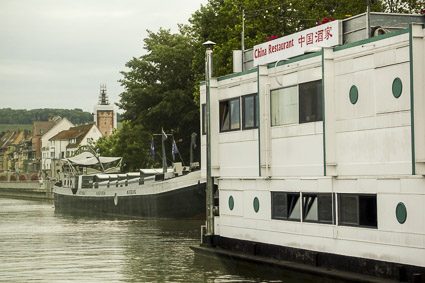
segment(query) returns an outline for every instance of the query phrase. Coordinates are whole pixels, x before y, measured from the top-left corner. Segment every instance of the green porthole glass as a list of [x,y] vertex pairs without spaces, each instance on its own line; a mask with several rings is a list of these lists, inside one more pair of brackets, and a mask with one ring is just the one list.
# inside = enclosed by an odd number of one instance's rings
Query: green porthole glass
[[253,201],[253,207],[255,212],[257,213],[259,210],[260,205],[259,200],[256,196]]
[[234,209],[234,200],[233,196],[230,196],[228,201],[229,209],[232,210]]
[[397,78],[394,79],[392,86],[392,91],[393,95],[395,98],[399,98],[401,96],[402,92],[402,83],[401,79],[397,77]]
[[350,88],[349,95],[350,101],[353,105],[357,103],[358,99],[358,90],[356,86],[354,85]]
[[399,223],[401,224],[405,223],[405,222],[407,218],[407,210],[405,204],[401,202],[400,201],[397,205],[396,210],[396,217]]

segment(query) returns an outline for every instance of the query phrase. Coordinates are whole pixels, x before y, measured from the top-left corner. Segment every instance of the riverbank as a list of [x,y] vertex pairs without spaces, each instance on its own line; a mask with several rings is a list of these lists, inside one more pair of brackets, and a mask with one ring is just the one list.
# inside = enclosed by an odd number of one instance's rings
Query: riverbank
[[53,183],[47,182],[40,183],[39,181],[0,181],[0,196],[9,197],[24,198],[53,200]]

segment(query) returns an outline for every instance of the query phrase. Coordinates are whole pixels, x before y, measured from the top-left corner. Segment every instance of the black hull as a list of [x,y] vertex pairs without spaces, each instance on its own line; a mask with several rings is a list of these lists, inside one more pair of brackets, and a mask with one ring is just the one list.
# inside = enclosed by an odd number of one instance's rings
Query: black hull
[[190,219],[205,219],[206,206],[205,189],[205,183],[191,186],[157,194],[145,195],[139,195],[119,196],[116,201],[113,196],[98,196],[70,195],[55,193],[54,196],[55,209],[59,211],[75,211],[93,213],[119,215],[124,215],[140,217],[159,218]]
[[423,267],[355,257],[301,249],[230,238],[215,235],[209,238],[203,235],[203,244],[199,247],[192,247],[192,249],[202,254],[212,254],[231,257],[233,260],[237,260],[253,262],[271,265],[287,269],[291,269],[343,280],[347,282],[412,282],[416,283],[425,282],[425,268]]

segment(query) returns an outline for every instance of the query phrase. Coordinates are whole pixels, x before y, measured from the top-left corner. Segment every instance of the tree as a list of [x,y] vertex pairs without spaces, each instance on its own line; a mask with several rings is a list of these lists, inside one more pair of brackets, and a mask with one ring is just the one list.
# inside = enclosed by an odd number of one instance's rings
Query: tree
[[[124,110],[123,117],[130,129],[136,130],[139,139],[140,147],[149,150],[151,141],[150,137],[154,134],[160,134],[162,127],[166,133],[172,133],[176,140],[182,140],[179,147],[184,160],[188,160],[189,152],[183,149],[190,147],[190,137],[193,132],[199,132],[199,109],[193,98],[195,80],[191,67],[194,51],[191,39],[188,35],[187,27],[179,26],[180,33],[171,34],[169,30],[160,29],[156,34],[148,30],[148,36],[144,41],[147,54],[129,61],[126,65],[129,71],[120,73],[125,77],[119,81],[125,90],[121,95],[119,107]],[[147,164],[146,160],[143,165]]]
[[425,1],[421,0],[382,0],[382,5],[383,11],[391,13],[421,13],[422,11],[425,7]]
[[103,136],[98,140],[94,146],[94,150],[102,156],[118,156],[123,158],[123,167],[124,171],[136,171],[142,168],[148,168],[156,164],[149,158],[150,154],[149,147],[145,145],[150,142],[151,136],[145,131],[141,125],[133,125],[127,121],[124,121],[121,129],[108,137]]

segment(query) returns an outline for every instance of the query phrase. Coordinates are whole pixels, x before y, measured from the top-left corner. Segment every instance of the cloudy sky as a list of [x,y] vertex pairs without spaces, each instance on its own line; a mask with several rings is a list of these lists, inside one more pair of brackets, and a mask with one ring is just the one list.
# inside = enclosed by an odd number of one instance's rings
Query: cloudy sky
[[143,40],[147,35],[146,29],[156,32],[162,27],[177,33],[177,23],[186,24],[193,13],[208,2],[206,0],[44,0],[0,0],[0,108],[24,109],[45,108],[62,108],[69,109],[78,108],[91,112],[98,99],[100,84],[106,84],[110,101],[117,102],[123,89],[117,81],[122,78],[120,71],[126,71],[125,65],[130,59],[144,54]]

